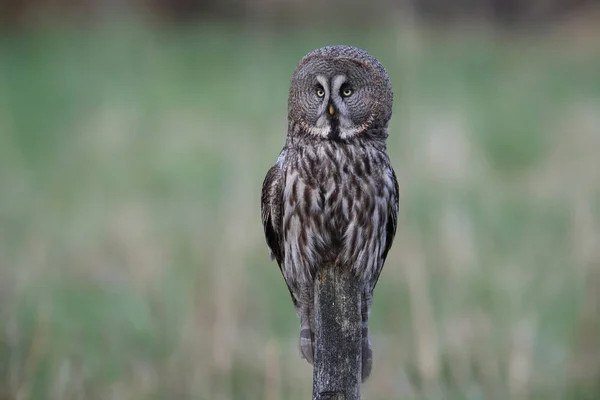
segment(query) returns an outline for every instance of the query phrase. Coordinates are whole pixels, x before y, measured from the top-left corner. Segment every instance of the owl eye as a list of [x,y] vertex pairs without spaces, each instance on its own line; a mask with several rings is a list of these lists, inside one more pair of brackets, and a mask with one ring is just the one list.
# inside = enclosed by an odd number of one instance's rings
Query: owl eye
[[324,90],[320,87],[319,87],[316,89],[316,93],[318,97],[323,97],[325,94]]
[[345,89],[342,89],[341,93],[343,97],[347,97],[351,96],[353,92],[352,89],[348,88],[343,88]]

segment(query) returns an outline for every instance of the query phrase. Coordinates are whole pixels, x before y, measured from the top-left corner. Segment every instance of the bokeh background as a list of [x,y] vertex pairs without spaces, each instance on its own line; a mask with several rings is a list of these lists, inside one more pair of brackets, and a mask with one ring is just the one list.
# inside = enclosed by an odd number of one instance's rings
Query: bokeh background
[[368,49],[388,68],[397,95],[388,148],[402,191],[398,234],[375,293],[371,324],[375,369],[363,389],[364,399],[600,399],[600,161],[600,7],[595,0],[372,0],[368,2],[299,0],[226,1],[156,0],[0,0],[0,399],[309,399],[313,371],[297,352],[299,324],[277,265],[269,260],[260,221],[259,202],[262,179],[283,145],[286,132],[287,94],[290,75],[303,54],[327,44],[350,44]]

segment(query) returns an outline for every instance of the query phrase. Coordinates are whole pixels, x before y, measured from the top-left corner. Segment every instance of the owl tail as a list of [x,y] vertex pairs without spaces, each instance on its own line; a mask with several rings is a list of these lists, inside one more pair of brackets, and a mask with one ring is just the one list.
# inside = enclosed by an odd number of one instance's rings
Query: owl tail
[[302,358],[306,359],[311,365],[314,363],[314,346],[315,336],[313,331],[310,326],[309,322],[309,318],[302,316],[301,318],[300,341],[300,350]]
[[[369,376],[372,369],[372,349],[368,326],[368,314],[372,300],[372,296],[369,292],[365,292],[361,303],[362,325],[362,362],[361,375],[363,383]],[[300,351],[302,358],[306,359],[312,366],[314,363],[315,335],[310,323],[311,319],[309,310],[305,309],[300,312],[301,325],[300,328]]]
[[372,295],[370,292],[366,291],[363,296],[361,303],[362,321],[362,381],[364,382],[369,376],[371,372],[373,357],[371,343],[368,326],[369,309],[372,302]]
[[362,338],[362,381],[364,382],[369,376],[371,372],[372,366],[372,352],[371,343],[368,331],[368,322],[363,319]]

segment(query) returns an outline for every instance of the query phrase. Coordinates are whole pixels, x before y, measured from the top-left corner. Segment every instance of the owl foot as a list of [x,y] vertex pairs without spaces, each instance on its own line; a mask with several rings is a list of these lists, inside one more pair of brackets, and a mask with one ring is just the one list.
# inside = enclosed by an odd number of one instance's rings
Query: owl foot
[[303,328],[300,332],[300,350],[302,357],[308,361],[312,365],[314,362],[314,332],[311,331],[310,328]]

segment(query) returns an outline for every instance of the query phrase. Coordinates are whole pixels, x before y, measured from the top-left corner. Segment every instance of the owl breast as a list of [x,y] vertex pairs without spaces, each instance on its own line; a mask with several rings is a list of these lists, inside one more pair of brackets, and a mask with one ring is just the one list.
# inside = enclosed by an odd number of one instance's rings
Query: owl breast
[[395,200],[393,172],[384,149],[357,140],[353,142],[342,142],[323,140],[303,144],[290,152],[286,170],[286,181],[283,196],[283,228],[285,261],[283,271],[287,281],[293,286],[312,281],[319,267],[334,264],[343,268],[350,268],[365,282],[371,282],[382,268],[386,237],[386,228],[390,208]]

